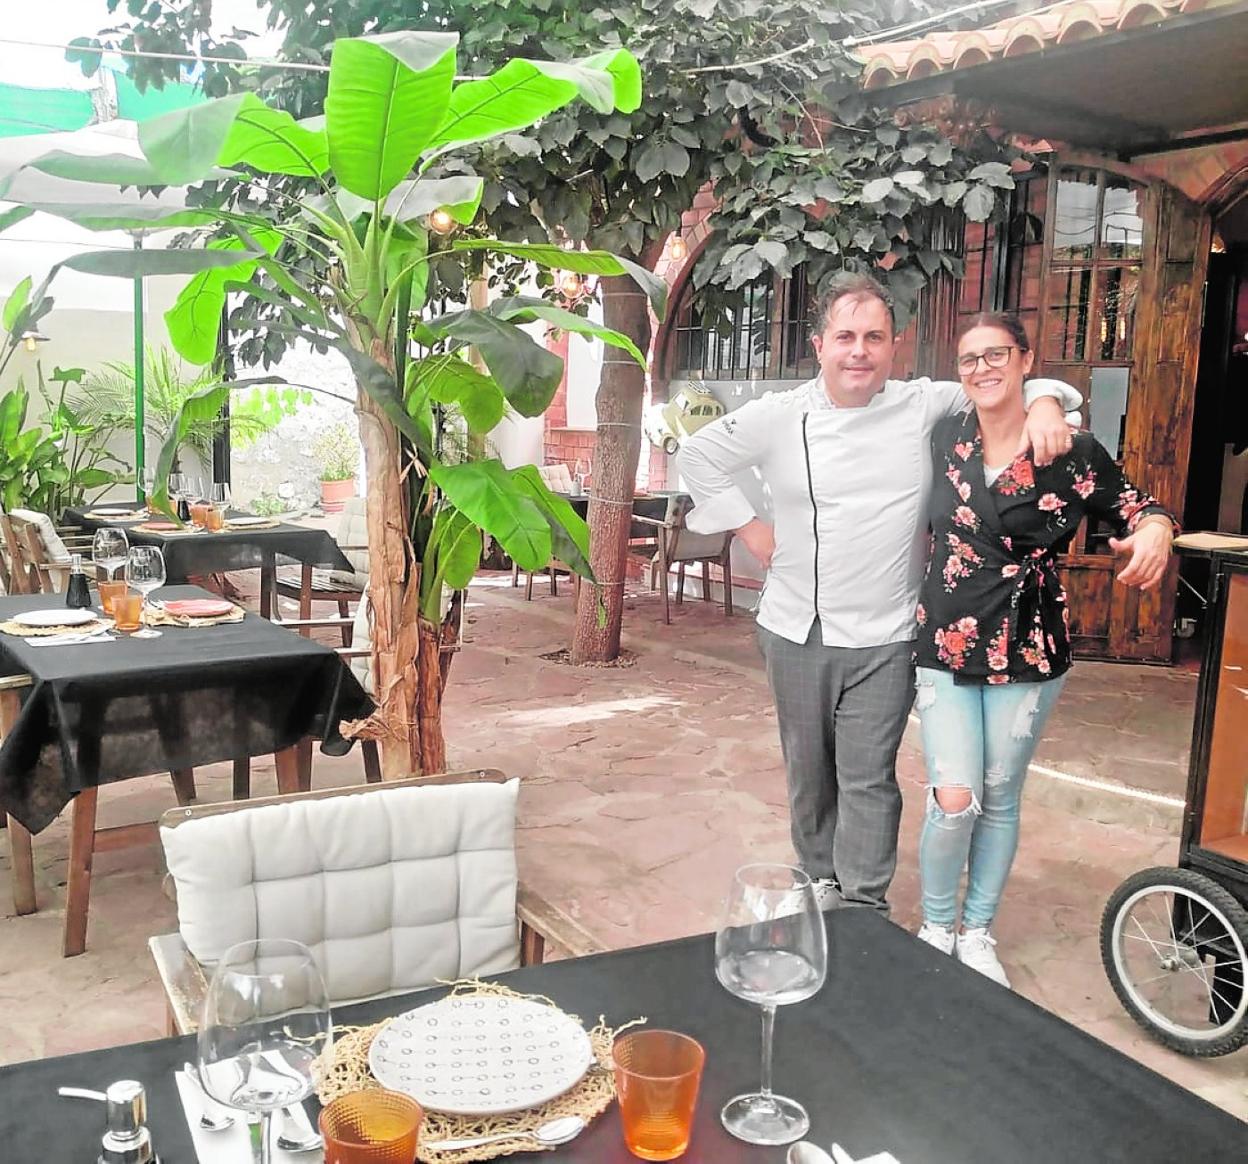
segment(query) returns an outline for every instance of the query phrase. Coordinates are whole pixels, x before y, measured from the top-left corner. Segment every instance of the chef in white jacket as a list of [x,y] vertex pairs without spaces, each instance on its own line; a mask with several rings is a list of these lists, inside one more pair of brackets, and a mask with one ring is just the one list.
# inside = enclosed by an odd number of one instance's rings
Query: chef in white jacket
[[[911,656],[916,599],[927,556],[927,507],[931,482],[930,433],[937,420],[970,406],[957,381],[888,380],[896,343],[891,299],[871,276],[847,272],[830,279],[816,306],[812,339],[821,375],[792,390],[765,394],[710,424],[685,441],[678,456],[678,470],[695,502],[687,524],[699,534],[732,530],[768,571],[757,616],[759,641],[776,705],[788,781],[793,844],[823,909],[844,903],[887,909],[886,894],[895,869],[901,802],[895,771],[896,755],[914,694]],[[1060,381],[1034,380],[1027,384],[1028,442],[1039,465],[1069,449],[1072,435],[1063,414],[1082,405],[1080,393]],[[759,516],[733,476],[753,469],[769,494],[774,525]]]

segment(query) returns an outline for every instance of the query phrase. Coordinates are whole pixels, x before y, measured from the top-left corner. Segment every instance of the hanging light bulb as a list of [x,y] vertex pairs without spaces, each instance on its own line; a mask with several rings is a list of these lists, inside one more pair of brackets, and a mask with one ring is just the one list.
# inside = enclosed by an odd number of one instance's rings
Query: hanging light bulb
[[449,234],[455,228],[455,221],[451,214],[444,208],[438,208],[429,215],[428,222],[430,229],[441,235]]
[[37,349],[37,345],[42,342],[46,342],[48,337],[35,330],[30,330],[23,333],[21,340],[26,351],[33,354]]
[[580,296],[583,290],[583,285],[578,273],[568,271],[561,275],[558,285],[561,292],[566,298],[574,299]]
[[676,234],[672,239],[669,249],[669,253],[671,260],[678,262],[682,261],[688,256],[688,246],[683,236]]

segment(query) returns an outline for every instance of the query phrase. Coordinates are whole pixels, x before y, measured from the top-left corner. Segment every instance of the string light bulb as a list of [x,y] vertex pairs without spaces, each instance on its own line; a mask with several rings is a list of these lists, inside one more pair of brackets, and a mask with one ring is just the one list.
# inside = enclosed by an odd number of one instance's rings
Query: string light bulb
[[448,235],[455,228],[455,221],[449,211],[441,207],[430,213],[428,221],[430,229],[441,235]]
[[569,271],[563,273],[560,277],[558,285],[561,292],[567,299],[574,299],[580,296],[583,290],[583,285],[578,273]]
[[672,261],[679,262],[684,260],[688,254],[688,245],[682,235],[677,234],[672,238],[669,249],[669,254]]
[[37,345],[41,342],[46,342],[48,337],[34,330],[30,330],[23,333],[21,340],[25,350],[29,353],[34,353],[37,349]]

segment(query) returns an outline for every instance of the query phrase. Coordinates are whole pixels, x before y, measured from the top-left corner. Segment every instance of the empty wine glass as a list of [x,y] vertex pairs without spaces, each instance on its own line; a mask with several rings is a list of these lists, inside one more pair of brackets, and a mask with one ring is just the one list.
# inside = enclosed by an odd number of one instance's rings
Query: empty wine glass
[[204,1088],[217,1101],[261,1116],[259,1143],[253,1147],[253,1160],[262,1164],[272,1161],[270,1122],[273,1112],[300,1102],[312,1092],[315,1060],[332,1044],[332,1023],[327,988],[309,949],[297,941],[281,939],[242,942],[227,949],[218,962],[206,996],[197,1039],[199,1075]]
[[[126,562],[126,577],[128,584],[142,595],[145,607],[148,603],[150,593],[166,583],[166,568],[161,548],[154,546],[141,545],[131,547]],[[162,632],[146,627],[131,636],[137,638],[150,638],[159,637]]]
[[92,559],[95,564],[105,569],[107,581],[112,579],[114,571],[126,564],[129,547],[128,537],[123,529],[104,527],[95,532],[92,545]]
[[156,486],[156,473],[154,468],[145,467],[140,471],[139,479],[142,490],[144,506],[150,510]]
[[214,482],[211,487],[211,495],[209,499],[215,505],[221,508],[224,512],[229,506],[231,502],[231,491],[229,483],[219,482]]
[[762,1007],[762,1077],[760,1091],[736,1096],[722,1108],[721,1119],[727,1131],[745,1142],[761,1145],[780,1145],[800,1139],[809,1130],[809,1116],[799,1102],[771,1092],[772,1044],[776,1007],[806,1000],[818,992],[827,977],[827,935],[809,877],[801,870],[782,864],[750,864],[736,870],[726,904],[724,921],[716,937],[716,975],[730,993]]

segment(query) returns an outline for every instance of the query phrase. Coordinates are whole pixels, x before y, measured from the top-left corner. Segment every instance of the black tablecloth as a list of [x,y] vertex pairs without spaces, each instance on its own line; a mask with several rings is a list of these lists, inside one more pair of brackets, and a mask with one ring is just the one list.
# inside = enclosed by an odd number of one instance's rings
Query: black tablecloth
[[[776,1027],[775,1088],[804,1102],[813,1117],[811,1140],[825,1147],[835,1139],[856,1158],[887,1149],[903,1164],[1167,1164],[1248,1159],[1248,1126],[1031,1004],[932,950],[871,912],[845,909],[828,915],[831,953],[828,983],[814,1000],[780,1009]],[[785,1149],[750,1147],[732,1139],[719,1125],[719,1110],[729,1098],[758,1084],[759,1011],[725,993],[713,976],[713,939],[706,937],[535,967],[499,977],[518,990],[544,994],[591,1026],[601,1013],[614,1025],[638,1017],[695,1035],[707,1048],[706,1070],[688,1164],[782,1164]],[[58,1084],[101,1088],[120,1078],[138,1078],[148,1087],[150,1126],[165,1164],[195,1164],[171,1071],[196,1053],[189,1036],[0,1068],[0,1149],[7,1164],[89,1160],[104,1117],[97,1106],[56,1097]],[[618,1113],[613,1106],[572,1143],[556,1152],[509,1157],[518,1161],[554,1160],[557,1164],[636,1164],[622,1143]],[[371,1022],[440,996],[439,990],[343,1008],[334,1015],[338,1026]]]
[[[119,638],[112,643],[33,648],[17,637],[0,633],[0,673],[33,675],[17,724],[0,748],[0,805],[35,833],[53,821],[72,796],[83,788],[137,776],[274,752],[311,735],[322,739],[325,753],[343,755],[352,745],[339,734],[340,722],[368,714],[374,705],[335,651],[249,613],[242,622],[195,629],[164,627],[160,639]],[[59,595],[0,597],[0,622],[21,611],[52,607],[64,601]],[[157,598],[216,597],[199,588],[182,586],[156,591]]]
[[106,525],[124,528],[131,544],[160,546],[165,559],[169,583],[185,582],[192,575],[204,576],[215,572],[270,567],[278,555],[316,566],[351,571],[353,567],[328,531],[283,523],[275,527],[167,535],[135,529],[137,522],[109,522],[87,516],[87,510],[67,509],[64,514],[64,522],[93,531]]

